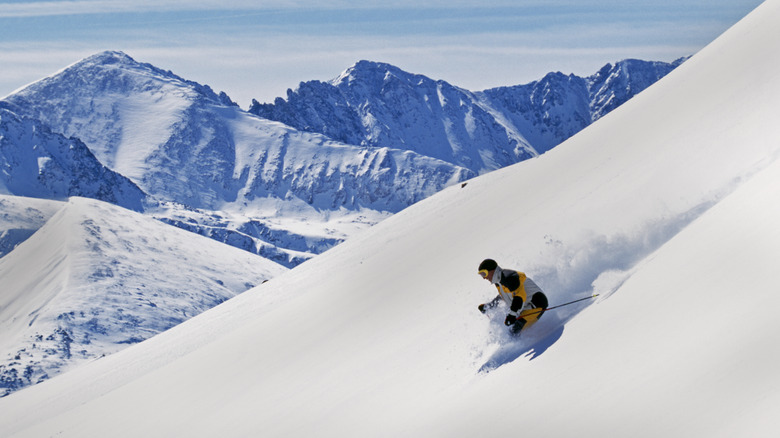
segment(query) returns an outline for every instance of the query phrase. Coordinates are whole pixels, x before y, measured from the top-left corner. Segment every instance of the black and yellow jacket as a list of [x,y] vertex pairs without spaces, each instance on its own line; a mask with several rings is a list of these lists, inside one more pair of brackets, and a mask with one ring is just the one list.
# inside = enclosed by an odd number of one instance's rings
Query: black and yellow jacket
[[[495,270],[492,282],[496,287],[498,291],[498,296],[490,303],[490,307],[497,305],[499,300],[503,299],[509,307],[511,312],[522,317],[522,311],[533,309],[538,307],[547,308],[547,300],[538,285],[529,278],[522,272],[506,269],[499,268]],[[537,319],[541,314],[538,310],[535,314]],[[529,301],[529,297],[534,298]]]

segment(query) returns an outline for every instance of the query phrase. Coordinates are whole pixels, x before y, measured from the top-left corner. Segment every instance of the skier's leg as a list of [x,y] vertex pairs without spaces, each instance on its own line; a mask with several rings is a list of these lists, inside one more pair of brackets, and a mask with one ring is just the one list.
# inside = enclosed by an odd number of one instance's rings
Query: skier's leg
[[543,313],[545,308],[549,307],[548,300],[546,296],[543,292],[537,292],[532,296],[531,301],[537,309],[543,309],[537,314],[536,319],[540,319]]

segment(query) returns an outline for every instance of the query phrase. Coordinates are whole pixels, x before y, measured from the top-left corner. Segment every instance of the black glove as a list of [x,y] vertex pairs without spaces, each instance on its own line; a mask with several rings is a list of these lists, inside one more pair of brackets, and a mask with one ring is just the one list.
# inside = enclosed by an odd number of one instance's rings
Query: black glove
[[515,323],[517,319],[515,315],[511,314],[508,314],[505,319],[504,324],[507,326],[511,326]]
[[479,311],[484,314],[485,312],[486,314],[487,309],[485,304],[480,304],[478,307]]
[[528,320],[522,319],[518,319],[516,323],[510,327],[510,332],[515,335],[518,336],[523,328],[526,324]]

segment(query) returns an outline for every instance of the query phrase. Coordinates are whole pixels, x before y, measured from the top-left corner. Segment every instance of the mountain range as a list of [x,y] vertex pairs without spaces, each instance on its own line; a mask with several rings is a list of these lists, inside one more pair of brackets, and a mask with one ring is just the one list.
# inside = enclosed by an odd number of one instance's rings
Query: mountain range
[[330,82],[311,81],[303,83],[294,91],[288,89],[287,100],[278,97],[273,104],[261,104],[254,101],[248,112],[268,119],[280,121],[301,131],[321,133],[339,141],[371,147],[394,147],[414,151],[464,167],[478,173],[490,171],[539,155],[559,144],[611,111],[667,74],[683,62],[682,58],[671,63],[625,60],[613,65],[608,63],[594,75],[584,78],[572,74],[550,73],[540,80],[528,84],[474,92],[454,86],[446,82],[408,73],[389,64],[361,61]]
[[[265,256],[291,267],[330,246],[323,243],[344,239],[347,232],[340,231],[311,235],[305,230],[290,234],[289,226],[277,224],[280,217],[295,222],[292,227],[316,217],[329,222],[333,216],[359,213],[373,223],[453,183],[474,176],[466,169],[413,152],[388,148],[368,148],[340,143],[320,135],[301,132],[287,126],[254,116],[235,106],[227,97],[147,64],[139,63],[120,52],[104,52],[79,62],[4,99],[5,105],[19,115],[39,120],[54,131],[81,139],[106,166],[128,178],[155,201],[159,216],[177,225],[175,217],[183,215],[175,206],[183,206],[190,217],[197,211],[205,211],[201,218],[187,225],[203,234],[234,239],[237,232],[258,231],[249,237]],[[233,215],[229,226],[216,233],[210,232],[222,222],[209,220],[210,211],[230,211]],[[263,239],[270,235],[278,236],[272,244]],[[312,244],[302,248],[296,243],[303,240]],[[279,236],[291,235],[289,242]]]
[[[607,66],[590,78],[552,74],[529,85],[474,92],[406,72],[387,64],[360,61],[330,83],[304,83],[284,101],[243,111],[227,96],[119,52],[109,51],[93,55],[0,100],[0,206],[0,276],[4,285],[0,322],[9,324],[1,341],[6,359],[0,358],[0,384],[8,393],[145,339],[284,271],[336,246],[350,236],[448,187],[492,170],[538,155],[581,129],[679,65],[629,60]],[[195,234],[229,245],[233,251],[216,249]],[[293,119],[271,120],[272,113],[288,115]],[[195,247],[220,255],[212,260]]]
[[[388,64],[360,61],[329,83],[307,82],[272,105],[255,104],[244,112],[224,94],[148,64],[137,62],[122,52],[103,52],[78,62],[1,100],[6,116],[31,119],[58,134],[83,142],[99,163],[134,183],[143,193],[97,197],[139,210],[141,197],[147,200],[145,211],[166,222],[239,247],[291,267],[343,241],[355,227],[364,228],[452,184],[540,154],[558,144],[668,73],[683,61],[665,63],[630,60],[606,66],[589,78],[554,73],[528,85],[472,92],[418,75],[410,74]],[[67,194],[94,197],[93,192],[72,190]],[[24,169],[29,178],[38,178],[34,168]],[[15,147],[30,147],[33,143],[19,140]],[[116,185],[105,177],[99,184]],[[13,194],[30,194],[9,190]]]

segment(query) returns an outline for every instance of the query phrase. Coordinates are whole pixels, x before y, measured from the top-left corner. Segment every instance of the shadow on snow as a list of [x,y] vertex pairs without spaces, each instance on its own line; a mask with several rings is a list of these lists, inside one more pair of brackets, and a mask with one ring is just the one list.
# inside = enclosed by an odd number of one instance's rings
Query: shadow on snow
[[496,351],[492,353],[485,363],[479,368],[479,373],[488,373],[523,356],[527,356],[532,360],[544,353],[551,346],[560,339],[564,331],[564,325],[560,324],[551,330],[546,332],[541,338],[528,336],[527,338],[512,339],[501,343]]
[[490,315],[488,342],[495,349],[478,369],[478,373],[488,373],[521,357],[527,357],[530,361],[543,354],[562,337],[566,323],[588,306],[584,301],[566,309],[556,309],[548,311],[539,321],[522,331],[519,337],[513,336],[503,324],[503,313],[498,311]]

